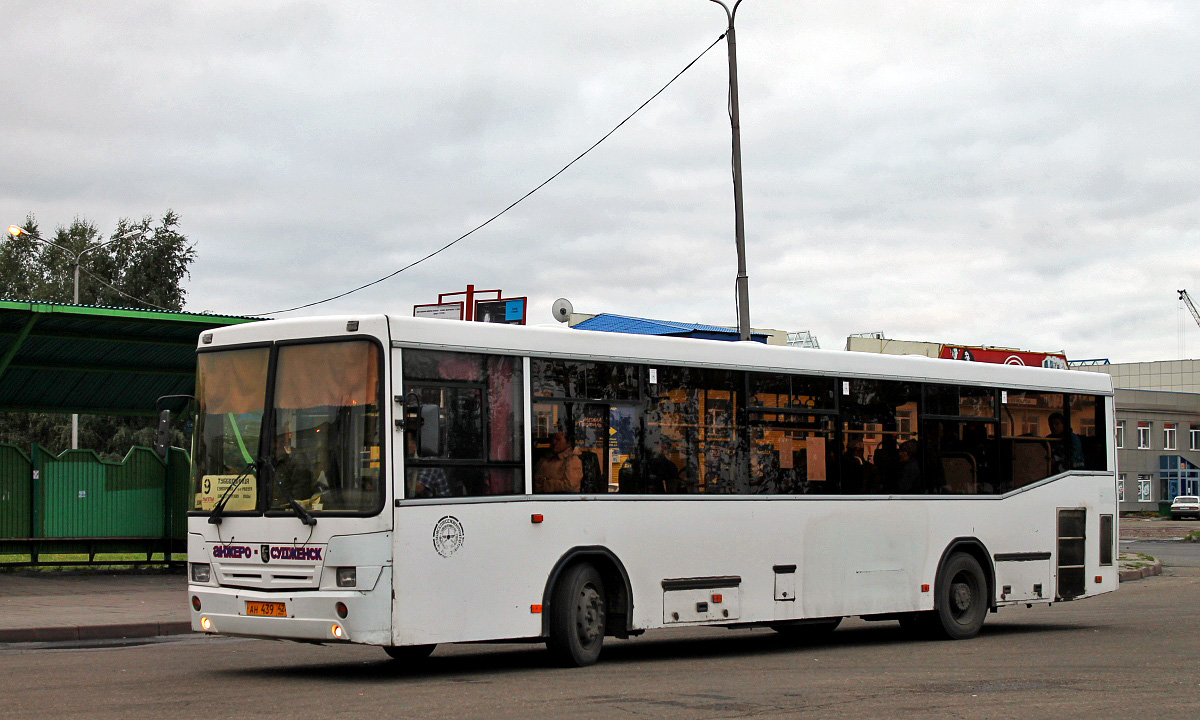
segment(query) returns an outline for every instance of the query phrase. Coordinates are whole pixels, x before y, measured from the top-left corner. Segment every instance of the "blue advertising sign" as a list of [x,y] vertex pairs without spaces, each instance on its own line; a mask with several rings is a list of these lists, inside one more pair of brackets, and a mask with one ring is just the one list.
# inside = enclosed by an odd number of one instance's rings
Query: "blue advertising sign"
[[474,319],[480,322],[521,325],[526,325],[526,311],[527,297],[476,301]]

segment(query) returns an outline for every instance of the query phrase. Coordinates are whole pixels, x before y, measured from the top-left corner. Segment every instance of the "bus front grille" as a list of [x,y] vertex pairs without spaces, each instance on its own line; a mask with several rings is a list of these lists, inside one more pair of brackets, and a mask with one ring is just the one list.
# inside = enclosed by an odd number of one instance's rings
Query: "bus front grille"
[[214,564],[215,578],[221,586],[271,591],[278,590],[310,589],[317,588],[320,582],[320,566],[290,566],[268,567],[237,563]]

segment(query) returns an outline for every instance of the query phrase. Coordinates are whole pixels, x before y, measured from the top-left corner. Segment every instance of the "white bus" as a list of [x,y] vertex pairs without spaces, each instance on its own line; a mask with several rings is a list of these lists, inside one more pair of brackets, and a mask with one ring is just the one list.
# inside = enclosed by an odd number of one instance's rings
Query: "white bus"
[[381,646],[395,659],[418,661],[440,643],[541,638],[562,664],[595,663],[605,636],[630,637],[651,629],[684,626],[767,627],[797,637],[830,631],[846,616],[893,620],[929,635],[963,639],[977,634],[989,610],[1078,599],[1117,589],[1113,399],[1108,375],[946,360],[383,316],[270,321],[207,331],[199,343],[192,507],[187,538],[193,629],[207,633]]

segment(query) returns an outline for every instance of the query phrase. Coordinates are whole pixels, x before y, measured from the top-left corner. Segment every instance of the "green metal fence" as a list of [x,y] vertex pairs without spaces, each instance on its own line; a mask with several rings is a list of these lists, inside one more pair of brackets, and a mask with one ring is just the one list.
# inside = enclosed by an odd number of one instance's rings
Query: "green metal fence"
[[89,450],[65,451],[57,456],[35,445],[29,454],[14,445],[0,444],[0,563],[10,562],[17,556],[19,563],[38,564],[59,564],[81,562],[46,558],[63,554],[85,554],[88,562],[112,562],[96,556],[103,553],[146,553],[148,561],[153,553],[163,553],[163,561],[170,562],[170,552],[183,552],[185,545],[189,458],[185,451],[173,447],[164,461],[148,448],[133,447],[121,462],[106,462]]
[[31,536],[31,509],[32,475],[33,466],[29,456],[16,446],[0,444],[0,538],[22,538]]

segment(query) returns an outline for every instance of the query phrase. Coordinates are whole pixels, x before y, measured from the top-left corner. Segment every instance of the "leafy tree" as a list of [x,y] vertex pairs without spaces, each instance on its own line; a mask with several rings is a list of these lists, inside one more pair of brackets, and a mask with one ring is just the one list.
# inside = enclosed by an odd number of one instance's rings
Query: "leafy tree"
[[[183,310],[186,294],[183,284],[196,251],[179,229],[180,217],[169,209],[155,224],[148,215],[137,222],[121,218],[112,234],[104,238],[94,224],[77,216],[69,226],[58,226],[52,236],[43,236],[34,216],[30,213],[21,227],[27,232],[0,242],[0,298],[65,303],[72,303],[76,259],[79,263],[79,304],[144,309]],[[106,459],[119,460],[132,445],[152,445],[155,419],[143,417],[80,416],[79,447],[95,449]],[[36,443],[56,453],[70,446],[70,415],[38,413],[0,413],[0,441],[24,446]],[[177,430],[173,431],[173,444],[185,446],[186,438]]]
[[70,303],[73,299],[75,267],[79,261],[79,304],[149,309],[182,310],[186,294],[182,283],[195,256],[194,247],[179,230],[179,216],[169,209],[155,225],[149,215],[137,223],[122,217],[111,236],[102,237],[94,224],[77,216],[69,226],[59,226],[51,237],[43,237],[33,215],[28,216],[23,227],[27,232],[6,241],[0,249],[0,296],[12,299]]

